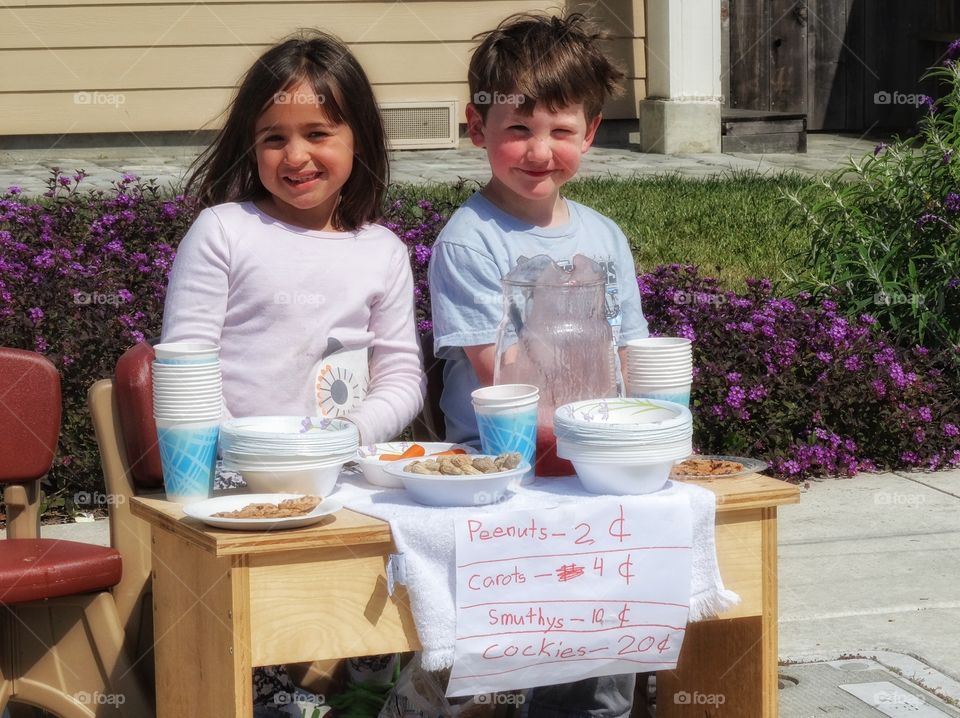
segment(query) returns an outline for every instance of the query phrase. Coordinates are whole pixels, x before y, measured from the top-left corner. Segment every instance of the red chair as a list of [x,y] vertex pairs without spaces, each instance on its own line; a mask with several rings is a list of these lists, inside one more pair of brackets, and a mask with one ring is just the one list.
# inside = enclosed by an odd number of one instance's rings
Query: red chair
[[110,589],[123,575],[120,554],[112,549],[76,542],[39,538],[40,481],[51,467],[60,429],[61,407],[59,374],[50,362],[37,353],[0,347],[0,482],[9,505],[8,538],[0,540],[0,714],[9,703],[36,706],[65,718],[98,718],[102,716],[148,718],[154,713],[123,651],[123,631]]

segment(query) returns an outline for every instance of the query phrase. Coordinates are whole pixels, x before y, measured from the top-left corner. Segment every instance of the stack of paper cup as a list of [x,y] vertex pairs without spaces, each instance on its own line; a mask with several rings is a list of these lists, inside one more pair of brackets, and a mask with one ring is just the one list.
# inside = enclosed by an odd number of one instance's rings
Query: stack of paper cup
[[511,452],[519,452],[523,462],[528,462],[531,468],[522,478],[521,483],[526,484],[533,481],[533,467],[535,463],[539,390],[537,386],[524,384],[502,384],[478,389],[472,392],[472,401],[476,415],[483,453],[494,455]]
[[153,387],[154,409],[167,500],[185,504],[208,498],[212,492],[223,403],[219,346],[179,342],[155,345],[156,358],[153,364]]
[[689,407],[690,392],[692,380],[692,354],[691,343],[689,339],[678,337],[652,337],[627,341],[627,374],[626,379],[628,398],[646,398],[673,402]]

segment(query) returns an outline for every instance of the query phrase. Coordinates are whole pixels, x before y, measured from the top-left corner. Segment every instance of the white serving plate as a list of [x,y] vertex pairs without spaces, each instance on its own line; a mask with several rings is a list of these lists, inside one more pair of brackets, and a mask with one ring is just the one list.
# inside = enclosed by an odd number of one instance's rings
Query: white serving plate
[[237,510],[251,503],[278,503],[283,500],[300,497],[305,494],[269,493],[267,494],[243,494],[213,498],[183,506],[183,510],[186,515],[199,520],[213,527],[235,530],[261,531],[296,528],[311,525],[319,522],[326,516],[344,508],[337,499],[323,498],[320,504],[311,512],[302,516],[274,519],[237,519],[214,517],[215,513]]

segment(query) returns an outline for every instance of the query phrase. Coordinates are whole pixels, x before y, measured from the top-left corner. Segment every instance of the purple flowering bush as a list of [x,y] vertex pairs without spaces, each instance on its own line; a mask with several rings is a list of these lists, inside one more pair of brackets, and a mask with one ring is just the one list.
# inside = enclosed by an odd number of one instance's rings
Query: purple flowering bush
[[0,345],[36,350],[51,359],[61,372],[64,411],[60,443],[51,477],[53,489],[94,490],[101,480],[99,458],[86,405],[86,391],[95,380],[112,375],[116,360],[132,344],[159,333],[167,275],[179,241],[194,216],[193,202],[183,196],[165,197],[155,181],[144,182],[126,175],[109,190],[79,191],[85,173],[62,174],[55,169],[43,197],[25,199],[17,186],[7,188],[0,198]]
[[834,301],[801,293],[791,299],[774,297],[769,280],[751,280],[744,294],[721,290],[716,280],[701,277],[694,266],[662,266],[638,278],[644,309],[652,334],[684,336],[693,340],[695,374],[692,397],[696,447],[700,452],[764,457],[779,476],[795,479],[826,475],[843,476],[880,469],[937,469],[960,465],[960,396],[954,378],[945,373],[931,352],[923,348],[900,349],[867,313],[852,320],[843,315]]
[[794,283],[793,290],[834,297],[847,317],[869,313],[904,346],[919,344],[935,349],[960,346],[960,40],[951,43],[944,66],[932,69],[927,76],[939,81],[945,91],[938,101],[924,95],[918,135],[877,146],[874,153],[822,179],[822,184],[786,193],[793,205],[794,225],[809,228],[812,242],[804,269]]
[[[752,282],[744,294],[720,290],[717,280],[701,277],[695,268],[670,264],[638,278],[652,332],[695,338],[696,382],[694,388],[697,448],[702,452],[744,454],[768,459],[778,475],[795,479],[819,475],[846,475],[876,468],[943,468],[960,464],[960,392],[942,352],[901,348],[867,311],[851,320],[833,299],[802,293],[790,299],[774,297],[769,281]],[[64,419],[51,488],[62,493],[97,489],[101,481],[99,458],[85,401],[88,388],[97,379],[111,375],[117,359],[133,343],[159,334],[167,277],[178,244],[196,213],[196,204],[185,196],[166,194],[153,182],[126,176],[109,190],[79,191],[84,172],[67,175],[55,171],[43,197],[26,199],[15,186],[0,196],[0,344],[37,350],[53,360],[63,380]],[[383,223],[406,242],[414,270],[417,318],[421,332],[430,328],[430,301],[426,273],[432,245],[449,215],[475,188],[463,182],[426,195],[422,187],[393,187]]]

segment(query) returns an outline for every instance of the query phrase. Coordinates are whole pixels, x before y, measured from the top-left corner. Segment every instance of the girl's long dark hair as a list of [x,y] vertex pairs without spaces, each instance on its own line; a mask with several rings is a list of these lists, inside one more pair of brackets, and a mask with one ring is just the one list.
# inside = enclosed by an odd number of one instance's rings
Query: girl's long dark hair
[[185,192],[198,198],[202,208],[226,202],[259,200],[270,195],[259,179],[254,148],[255,122],[279,94],[306,80],[311,85],[316,96],[322,99],[322,108],[332,122],[348,124],[354,136],[354,158],[352,171],[343,188],[333,219],[339,229],[351,231],[382,216],[384,198],[388,182],[388,155],[383,123],[369,82],[362,68],[343,42],[331,35],[319,31],[303,30],[264,53],[246,73],[229,108],[226,121],[212,143],[192,164]]

